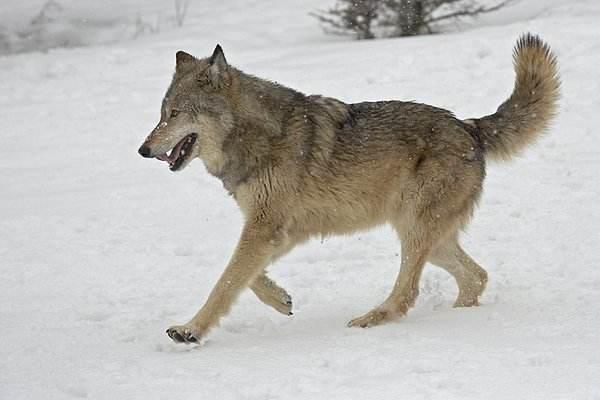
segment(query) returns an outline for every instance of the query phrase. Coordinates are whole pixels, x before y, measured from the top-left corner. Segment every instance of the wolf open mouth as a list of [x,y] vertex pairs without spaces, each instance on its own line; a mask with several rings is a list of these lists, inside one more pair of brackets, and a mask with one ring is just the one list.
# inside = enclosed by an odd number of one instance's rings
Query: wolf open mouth
[[172,150],[170,154],[164,153],[156,156],[157,159],[168,162],[171,171],[176,171],[182,166],[186,159],[190,156],[192,147],[195,142],[197,137],[197,133],[192,133],[187,135],[179,142],[175,146]]

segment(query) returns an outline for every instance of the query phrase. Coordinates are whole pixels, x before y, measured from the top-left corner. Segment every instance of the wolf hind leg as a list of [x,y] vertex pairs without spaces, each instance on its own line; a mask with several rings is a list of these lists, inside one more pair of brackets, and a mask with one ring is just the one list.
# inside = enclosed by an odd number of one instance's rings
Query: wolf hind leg
[[[441,160],[433,158],[423,160],[415,171],[414,184],[406,186],[405,191],[406,195],[398,208],[396,216],[390,218],[390,222],[397,232],[402,246],[402,258],[400,271],[390,295],[381,305],[370,312],[350,322],[350,326],[369,327],[405,315],[414,304],[419,292],[419,281],[424,267],[431,253],[468,222],[479,194],[483,175],[482,169],[466,167],[463,160],[448,159]],[[459,300],[458,305],[467,305],[473,296],[477,297],[482,291],[463,284],[465,294]],[[474,262],[462,251],[458,260],[468,265],[469,270],[477,271]]]
[[280,287],[264,273],[262,273],[256,277],[250,287],[259,300],[265,304],[273,308],[277,311],[285,315],[292,315],[292,298],[284,289]]
[[405,315],[414,304],[419,292],[419,281],[425,264],[427,260],[432,243],[432,238],[429,232],[421,226],[416,225],[412,225],[412,229],[409,232],[397,227],[397,229],[401,237],[402,249],[402,257],[401,268],[391,293],[383,303],[369,312],[361,316],[350,321],[347,326],[354,327],[370,327]]
[[465,307],[478,306],[480,297],[485,289],[487,282],[487,272],[472,259],[461,247],[457,239],[457,235],[453,235],[438,245],[431,253],[429,260],[431,263],[449,272],[455,279],[459,288],[459,293],[454,305],[454,307]]

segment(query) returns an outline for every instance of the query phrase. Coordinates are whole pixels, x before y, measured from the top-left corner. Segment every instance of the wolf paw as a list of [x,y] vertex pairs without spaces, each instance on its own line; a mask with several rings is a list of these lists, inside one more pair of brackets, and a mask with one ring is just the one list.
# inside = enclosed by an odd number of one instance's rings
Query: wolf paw
[[293,315],[292,308],[293,305],[291,296],[286,293],[283,289],[282,291],[270,304],[275,310],[285,315],[289,316]]
[[[473,279],[468,285],[464,285],[460,289],[459,294],[454,304],[454,307],[472,307],[479,306],[479,299],[483,292],[485,288],[487,280],[487,274],[481,278],[479,277]],[[485,271],[482,272],[485,274]]]
[[199,332],[195,332],[192,328],[184,325],[182,326],[172,326],[166,330],[167,335],[176,343],[183,343],[187,344],[194,343],[199,343],[202,336]]
[[[259,289],[263,290],[256,290],[255,292],[259,299],[265,304],[271,307],[280,313],[289,316],[293,315],[292,308],[292,298],[284,289],[277,286],[271,281],[267,287],[266,285]],[[269,290],[264,290],[265,287]]]
[[348,322],[347,327],[356,327],[367,328],[381,324],[388,321],[392,319],[393,317],[392,313],[386,309],[376,308],[364,315],[354,319]]
[[455,302],[453,306],[453,307],[457,308],[464,307],[475,307],[480,305],[479,302],[478,298],[476,295],[475,297],[471,296],[472,297],[459,297]]

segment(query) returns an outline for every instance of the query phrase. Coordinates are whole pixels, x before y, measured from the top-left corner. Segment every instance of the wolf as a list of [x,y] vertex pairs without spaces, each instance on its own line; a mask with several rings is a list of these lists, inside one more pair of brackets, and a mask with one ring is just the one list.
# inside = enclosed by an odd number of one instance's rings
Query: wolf
[[202,160],[208,172],[221,180],[225,189],[233,196],[244,217],[244,225],[236,248],[227,266],[202,307],[188,323],[167,328],[167,335],[176,342],[197,343],[226,315],[241,292],[248,286],[261,301],[285,315],[292,315],[292,298],[266,274],[266,268],[298,245],[315,236],[348,234],[387,223],[393,227],[401,243],[401,262],[399,274],[388,297],[379,306],[347,323],[352,327],[371,327],[404,316],[414,303],[419,291],[419,279],[427,261],[442,268],[455,278],[459,291],[455,307],[477,306],[488,280],[486,271],[471,258],[459,244],[459,234],[469,221],[480,197],[487,159],[508,160],[539,138],[557,113],[560,83],[556,56],[539,36],[527,33],[518,38],[513,54],[516,79],[512,93],[493,114],[481,118],[457,119],[452,112],[416,102],[383,101],[348,104],[336,99],[317,95],[307,95],[279,84],[246,74],[228,63],[221,46],[217,45],[210,57],[200,59],[180,50],[176,54],[175,74],[162,102],[160,120],[138,150],[141,156],[166,161],[171,171],[181,171],[197,158]]

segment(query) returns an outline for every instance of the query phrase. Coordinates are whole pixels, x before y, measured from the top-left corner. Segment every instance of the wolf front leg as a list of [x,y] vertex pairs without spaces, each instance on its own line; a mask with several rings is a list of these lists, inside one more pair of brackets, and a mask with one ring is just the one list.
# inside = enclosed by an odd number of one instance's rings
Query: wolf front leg
[[190,343],[196,343],[212,328],[218,324],[221,317],[228,313],[232,305],[244,288],[252,284],[253,280],[261,274],[272,258],[281,248],[286,246],[287,236],[280,226],[269,222],[253,219],[252,222],[248,222],[244,228],[236,249],[228,265],[210,294],[205,304],[189,322],[183,325],[173,326],[168,329],[167,333],[175,342]]
[[261,273],[255,278],[250,287],[260,301],[281,313],[288,316],[292,315],[292,298],[286,291],[286,290],[280,287],[264,273]]

